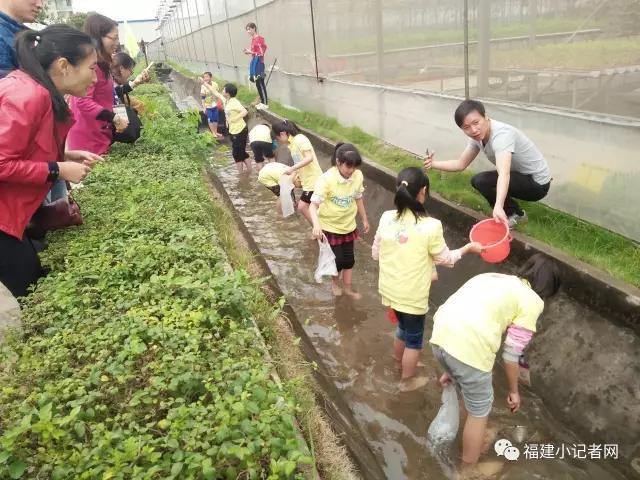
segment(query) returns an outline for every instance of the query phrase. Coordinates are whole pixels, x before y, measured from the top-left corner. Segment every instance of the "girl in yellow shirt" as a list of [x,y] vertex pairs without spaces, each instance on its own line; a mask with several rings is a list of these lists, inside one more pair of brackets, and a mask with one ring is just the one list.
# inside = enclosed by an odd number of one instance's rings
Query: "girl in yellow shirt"
[[248,128],[244,119],[248,114],[248,112],[236,97],[238,89],[235,85],[229,83],[224,86],[222,94],[216,91],[212,93],[223,102],[226,119],[230,138],[232,145],[232,155],[239,173],[245,172],[250,172],[252,167],[250,157],[246,150],[248,135]]
[[299,175],[303,190],[297,208],[300,213],[311,223],[312,222],[309,211],[309,207],[315,184],[318,178],[322,175],[322,171],[311,143],[307,137],[299,132],[298,128],[293,121],[284,120],[284,121],[273,123],[272,128],[275,138],[279,144],[288,146],[293,159],[294,165],[288,168],[285,174],[290,175],[295,172]]
[[441,264],[451,267],[467,252],[479,253],[482,245],[474,241],[455,251],[449,251],[445,241],[441,222],[427,215],[424,204],[429,192],[429,179],[421,169],[410,166],[399,173],[397,179],[397,188],[394,200],[396,209],[383,213],[373,243],[372,256],[379,261],[379,291],[384,305],[390,308],[398,323],[394,344],[394,357],[402,369],[401,390],[407,391],[422,387],[427,381],[426,377],[414,378],[423,343],[424,325],[434,264]]
[[317,239],[326,238],[336,257],[336,264],[339,275],[332,278],[332,290],[334,295],[340,296],[343,292],[354,299],[359,299],[360,295],[352,290],[352,270],[355,262],[354,253],[354,242],[358,237],[358,232],[356,226],[356,212],[360,215],[365,235],[369,230],[369,224],[362,197],[364,189],[362,172],[357,168],[361,165],[362,159],[356,147],[350,144],[338,143],[332,156],[331,162],[333,166],[318,178],[311,199],[309,211],[313,228],[313,237]]

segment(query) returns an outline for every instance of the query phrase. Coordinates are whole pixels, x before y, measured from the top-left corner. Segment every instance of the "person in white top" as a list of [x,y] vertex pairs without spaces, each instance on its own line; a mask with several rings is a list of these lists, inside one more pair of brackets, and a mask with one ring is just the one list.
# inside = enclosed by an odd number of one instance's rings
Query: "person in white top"
[[454,115],[456,123],[469,138],[468,145],[458,160],[440,161],[434,159],[434,153],[428,154],[424,162],[425,168],[452,172],[465,170],[477,156],[480,151],[484,152],[488,160],[496,166],[496,170],[478,173],[471,180],[472,186],[481,193],[493,208],[493,219],[508,224],[510,229],[527,220],[526,214],[515,200],[538,201],[545,197],[549,190],[551,178],[547,162],[534,143],[519,130],[511,125],[491,119],[486,115],[484,104],[475,100],[465,100],[457,108]]

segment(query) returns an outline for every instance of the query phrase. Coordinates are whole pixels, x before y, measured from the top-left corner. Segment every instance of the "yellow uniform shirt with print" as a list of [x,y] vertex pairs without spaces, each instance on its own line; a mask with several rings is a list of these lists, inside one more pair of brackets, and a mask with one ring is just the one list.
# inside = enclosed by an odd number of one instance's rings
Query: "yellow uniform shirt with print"
[[379,290],[383,304],[403,313],[419,315],[427,312],[433,262],[432,257],[442,252],[446,246],[441,221],[430,217],[419,217],[417,221],[415,216],[410,212],[406,212],[398,218],[397,211],[385,211],[381,217],[376,235],[379,239]]
[[224,106],[225,114],[229,131],[230,134],[235,135],[240,133],[246,126],[245,119],[241,116],[245,109],[237,98],[233,97],[225,101]]
[[294,164],[295,165],[304,159],[304,152],[309,151],[311,152],[313,159],[311,163],[300,169],[298,171],[302,185],[303,191],[313,191],[317,180],[322,174],[322,170],[318,162],[315,152],[311,143],[307,137],[303,134],[299,134],[294,137],[289,136],[289,149],[291,153]]
[[337,234],[347,234],[352,232],[356,229],[357,199],[361,198],[364,190],[362,172],[356,169],[350,179],[344,179],[336,167],[332,167],[319,177],[313,189],[312,202],[320,203],[318,214],[322,229]]
[[215,108],[217,101],[211,89],[218,91],[218,86],[216,82],[213,82],[209,85],[201,85],[201,97],[204,97],[204,104],[205,108]]
[[272,187],[278,185],[280,178],[289,167],[281,163],[274,162],[265,164],[258,174],[258,182],[267,187]]
[[252,128],[249,132],[249,143],[257,142],[261,142],[272,143],[271,130],[269,126],[262,124],[258,124]]
[[544,309],[544,302],[529,286],[527,282],[515,276],[495,273],[484,273],[476,276],[469,280],[440,307],[435,314],[433,332],[430,342],[439,346],[459,361],[485,372],[491,372],[495,361],[495,356],[500,347],[503,335],[509,326],[513,324],[535,332],[537,319]]

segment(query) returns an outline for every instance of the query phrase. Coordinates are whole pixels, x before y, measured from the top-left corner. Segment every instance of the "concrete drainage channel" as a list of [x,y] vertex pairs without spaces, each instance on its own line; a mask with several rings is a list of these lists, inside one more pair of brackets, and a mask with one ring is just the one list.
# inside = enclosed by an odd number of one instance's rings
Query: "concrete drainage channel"
[[[502,478],[629,478],[639,474],[640,385],[637,380],[640,369],[640,291],[517,233],[510,259],[499,271],[513,272],[514,265],[539,249],[554,257],[562,264],[565,280],[564,293],[548,307],[539,324],[539,332],[530,348],[533,388],[525,392],[524,413],[512,419],[504,410],[502,372],[496,368],[496,404],[495,421],[499,434],[508,437],[519,426],[525,425],[526,443],[574,448],[584,445],[617,445],[619,459],[606,461],[582,455],[564,459],[519,461],[506,466]],[[439,407],[439,388],[431,381],[426,390],[404,398],[392,389],[395,372],[389,372],[390,327],[386,325],[374,283],[361,279],[361,289],[371,287],[358,307],[335,302],[310,284],[315,251],[308,241],[308,228],[300,222],[274,218],[272,193],[260,188],[254,178],[238,179],[232,164],[214,167],[214,182],[232,207],[241,229],[290,302],[290,319],[309,359],[321,365],[318,374],[330,404],[326,407],[337,431],[343,434],[351,454],[366,478],[441,478],[443,474],[436,461],[428,456],[424,447],[425,429]],[[362,167],[367,181],[366,203],[373,231],[382,211],[389,209],[396,174],[369,162]],[[428,205],[430,213],[443,221],[448,244],[459,246],[478,215],[435,196]],[[492,268],[478,260],[465,258],[463,266],[442,273],[440,281],[433,287],[431,313],[450,293],[472,275]],[[357,244],[356,278],[377,279],[375,267],[368,262],[364,251],[372,239],[366,238]],[[192,96],[197,83],[175,72],[171,74],[174,98]],[[333,148],[333,143],[305,130],[324,162]],[[434,377],[435,368],[426,355],[427,373]],[[277,119],[271,112],[262,113],[269,122]],[[309,317],[309,325],[295,321]]]

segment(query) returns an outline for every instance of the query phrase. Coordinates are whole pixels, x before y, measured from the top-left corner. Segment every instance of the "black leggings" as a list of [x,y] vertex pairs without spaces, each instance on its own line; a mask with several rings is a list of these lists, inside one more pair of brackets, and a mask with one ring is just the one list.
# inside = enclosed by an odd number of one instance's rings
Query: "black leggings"
[[[550,182],[544,185],[540,185],[534,181],[531,175],[525,175],[511,170],[508,192],[504,204],[504,211],[507,216],[514,214],[522,215],[523,211],[518,204],[512,197],[527,201],[537,201],[545,197],[549,190]],[[485,197],[492,208],[495,205],[497,192],[496,193],[498,175],[498,171],[487,171],[479,173],[472,177],[471,184],[475,189]]]
[[36,282],[44,273],[37,254],[30,240],[25,236],[20,240],[12,236],[0,231],[0,280],[15,297],[25,296],[28,292],[28,287]]
[[242,131],[237,134],[230,134],[230,137],[232,145],[232,155],[236,163],[242,162],[249,158],[249,155],[246,151],[246,147],[248,135],[248,129],[246,126]]
[[264,77],[263,76],[259,76],[255,81],[256,86],[262,103],[266,105],[267,105],[268,101],[266,86]]
[[354,242],[352,241],[351,241],[337,245],[331,245],[331,248],[336,258],[336,265],[338,272],[348,269],[352,269],[355,263],[354,250]]

